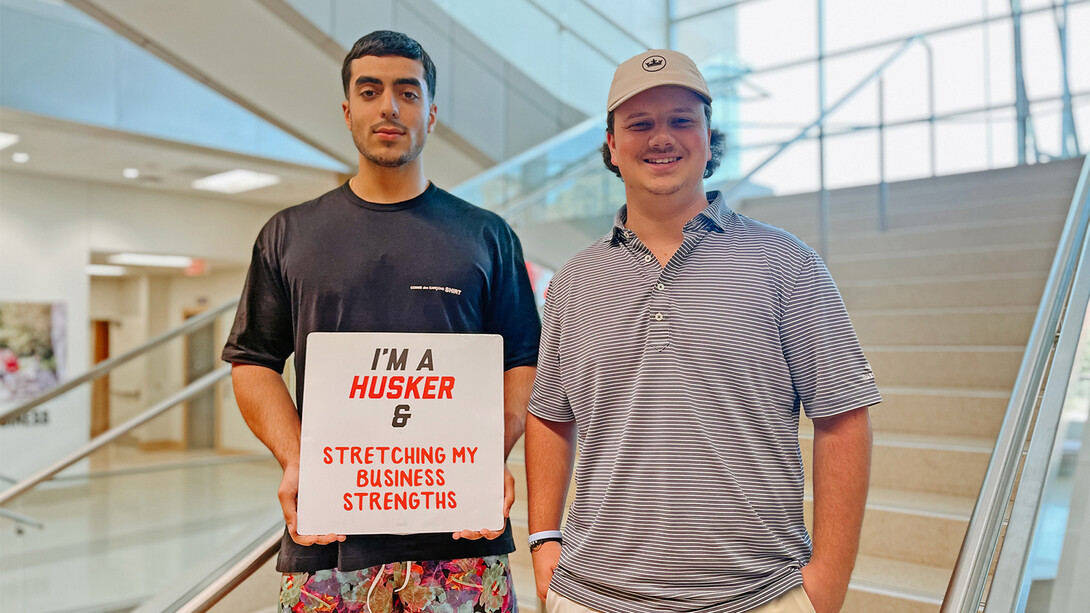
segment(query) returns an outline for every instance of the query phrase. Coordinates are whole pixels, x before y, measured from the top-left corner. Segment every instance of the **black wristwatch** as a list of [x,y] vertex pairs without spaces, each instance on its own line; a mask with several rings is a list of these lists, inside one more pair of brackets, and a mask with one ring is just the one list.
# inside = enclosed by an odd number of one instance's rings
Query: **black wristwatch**
[[531,553],[535,552],[545,543],[554,541],[562,543],[562,538],[558,537],[546,537],[530,542],[529,547]]

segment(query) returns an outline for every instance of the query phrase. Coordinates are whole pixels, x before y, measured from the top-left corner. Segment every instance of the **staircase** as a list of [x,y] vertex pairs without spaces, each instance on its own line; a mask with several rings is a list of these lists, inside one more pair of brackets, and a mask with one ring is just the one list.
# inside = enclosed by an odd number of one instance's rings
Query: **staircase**
[[[877,232],[877,188],[873,186],[831,192],[831,246],[827,259],[886,400],[871,410],[875,433],[871,486],[860,551],[844,613],[938,613],[1017,373],[1082,163],[1079,159],[1031,166],[890,184],[889,231]],[[531,559],[526,544],[528,535],[523,445],[520,439],[507,463],[516,480],[517,496],[511,515],[517,551],[510,556],[520,611],[544,611],[536,597]],[[816,193],[746,200],[737,207],[743,214],[790,230],[811,245],[818,245]],[[800,422],[800,439],[809,477],[812,431],[809,419]],[[278,575],[268,569],[250,582],[266,582],[261,594],[275,594]]]
[[[871,411],[874,429],[872,476],[860,552],[844,612],[934,613],[939,610],[1012,390],[1080,170],[1081,158],[1044,164],[890,184],[888,232],[877,232],[877,187],[853,188],[831,192],[831,236],[827,263],[839,287],[885,400]],[[743,214],[788,229],[811,245],[818,245],[817,194],[751,199],[736,207]],[[807,467],[808,490],[813,430],[805,417],[800,425],[800,442]]]

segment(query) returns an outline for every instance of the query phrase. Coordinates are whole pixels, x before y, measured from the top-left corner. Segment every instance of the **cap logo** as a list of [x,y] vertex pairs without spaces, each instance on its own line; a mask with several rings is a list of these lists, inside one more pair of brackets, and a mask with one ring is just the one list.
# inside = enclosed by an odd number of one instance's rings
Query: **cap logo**
[[663,69],[665,66],[666,62],[665,58],[659,55],[655,55],[647,58],[643,61],[643,67],[646,72],[656,72]]

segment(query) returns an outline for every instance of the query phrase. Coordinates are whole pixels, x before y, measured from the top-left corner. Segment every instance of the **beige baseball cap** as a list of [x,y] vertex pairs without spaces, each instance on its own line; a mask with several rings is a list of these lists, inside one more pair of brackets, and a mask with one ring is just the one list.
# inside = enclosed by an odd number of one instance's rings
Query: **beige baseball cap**
[[620,64],[615,72],[608,96],[607,111],[612,112],[623,103],[639,93],[652,88],[665,85],[673,85],[687,88],[700,95],[709,105],[712,99],[707,83],[692,59],[680,52],[663,49],[653,49],[641,53]]

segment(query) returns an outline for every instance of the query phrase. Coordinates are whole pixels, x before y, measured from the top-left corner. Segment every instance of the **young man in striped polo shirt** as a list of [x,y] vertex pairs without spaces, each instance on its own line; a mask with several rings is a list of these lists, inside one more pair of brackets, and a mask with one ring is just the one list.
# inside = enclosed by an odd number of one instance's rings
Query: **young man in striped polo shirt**
[[[723,136],[710,128],[711,95],[692,59],[671,50],[651,50],[626,61],[616,71],[609,95],[605,163],[624,180],[626,200],[610,233],[574,257],[553,279],[545,309],[538,373],[531,398],[526,443],[531,540],[538,590],[549,612],[834,612],[841,608],[856,555],[868,481],[871,440],[868,406],[881,401],[871,370],[859,346],[836,287],[818,254],[790,234],[732,212],[717,192],[704,193],[703,184],[718,162]],[[814,423],[814,541],[803,523],[803,470],[797,436],[800,403]],[[559,531],[577,438],[580,455],[575,477],[579,488],[560,537]]]

